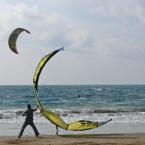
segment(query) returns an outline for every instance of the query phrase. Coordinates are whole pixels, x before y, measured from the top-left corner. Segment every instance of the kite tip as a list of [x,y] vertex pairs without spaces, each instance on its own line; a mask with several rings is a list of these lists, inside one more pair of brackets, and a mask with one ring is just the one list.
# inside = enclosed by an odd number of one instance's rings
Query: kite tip
[[59,49],[63,51],[64,51],[64,47],[63,47],[61,48]]
[[30,34],[32,33],[29,31],[29,30],[21,28],[24,30],[24,31]]
[[15,54],[19,54],[20,53],[16,50],[12,50]]
[[27,33],[31,34],[31,32],[27,30]]
[[19,54],[19,52],[17,50],[13,52],[17,53],[15,54]]

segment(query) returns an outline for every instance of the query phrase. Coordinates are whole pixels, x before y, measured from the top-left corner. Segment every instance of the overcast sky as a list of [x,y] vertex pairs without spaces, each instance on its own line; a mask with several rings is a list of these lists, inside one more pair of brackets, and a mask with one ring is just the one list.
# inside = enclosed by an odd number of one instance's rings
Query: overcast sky
[[[41,74],[39,83],[51,85],[60,84],[145,84],[145,0],[65,0],[17,0],[1,0],[0,3],[0,64],[1,67],[0,72],[0,85],[32,84],[32,77],[39,60],[45,55],[53,50],[64,46],[64,51],[60,52],[49,61]],[[31,32],[31,36],[23,31],[18,39],[17,44],[19,55],[13,53],[8,46],[8,38],[11,32],[18,27],[25,28]]]

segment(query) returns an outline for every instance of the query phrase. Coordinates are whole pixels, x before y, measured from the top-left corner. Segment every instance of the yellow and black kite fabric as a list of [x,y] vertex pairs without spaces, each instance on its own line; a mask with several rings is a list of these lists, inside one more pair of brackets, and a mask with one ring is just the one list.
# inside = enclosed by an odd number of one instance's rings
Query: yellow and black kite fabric
[[112,120],[110,118],[109,120],[102,122],[96,122],[84,120],[80,120],[69,124],[65,123],[57,114],[43,107],[40,101],[38,93],[38,83],[39,77],[41,73],[42,70],[47,62],[58,52],[64,48],[60,48],[60,49],[55,50],[52,52],[43,57],[40,61],[37,67],[33,77],[34,95],[35,93],[36,104],[39,106],[41,114],[51,122],[58,127],[59,127],[66,130],[81,131],[92,129],[99,127],[109,122],[110,121]]
[[67,124],[55,113],[43,107],[40,101],[37,90],[36,91],[34,87],[35,100],[36,100],[37,107],[38,105],[41,113],[41,114],[51,122],[57,126],[66,130],[67,130],[68,124]]
[[69,124],[67,130],[77,131],[81,131],[93,129],[101,126],[111,121],[113,119],[108,119],[110,120],[100,122],[96,122],[84,120],[80,120]]
[[61,50],[65,49],[62,47],[62,48],[55,50],[43,57],[40,61],[35,71],[33,78],[33,85],[37,92],[38,92],[38,82],[40,74],[43,68],[48,61],[57,53]]
[[20,33],[24,31],[30,34],[31,33],[27,30],[23,28],[17,28],[14,30],[13,31],[10,35],[8,41],[9,47],[14,53],[18,54],[16,43],[18,37]]

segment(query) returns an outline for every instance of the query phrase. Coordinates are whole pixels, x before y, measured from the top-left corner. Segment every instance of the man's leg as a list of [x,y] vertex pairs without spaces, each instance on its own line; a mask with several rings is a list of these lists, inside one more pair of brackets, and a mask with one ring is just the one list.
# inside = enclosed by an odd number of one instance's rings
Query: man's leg
[[23,134],[24,130],[28,124],[27,122],[24,122],[20,132],[18,136],[19,139]]
[[38,137],[39,133],[34,123],[32,122],[29,123],[29,124],[33,129],[35,133],[35,136]]
[[56,126],[56,135],[58,135],[58,126]]

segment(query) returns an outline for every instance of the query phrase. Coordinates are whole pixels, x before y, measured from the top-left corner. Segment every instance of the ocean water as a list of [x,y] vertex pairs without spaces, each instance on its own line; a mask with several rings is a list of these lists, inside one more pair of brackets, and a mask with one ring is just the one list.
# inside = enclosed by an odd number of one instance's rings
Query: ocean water
[[[57,85],[51,86],[47,85],[43,85],[39,87],[39,93],[40,99],[43,105],[53,111],[60,115],[66,122],[76,121],[77,120],[83,119],[95,121],[103,121],[112,118],[111,124],[124,123],[122,124],[129,123],[145,123],[145,85]],[[0,124],[9,123],[13,124],[14,123],[20,123],[24,121],[22,114],[26,108],[26,106],[29,102],[35,108],[35,99],[33,94],[33,90],[32,86],[26,85],[24,86],[0,86]],[[34,118],[37,123],[44,123],[49,122],[37,112],[36,113]]]

